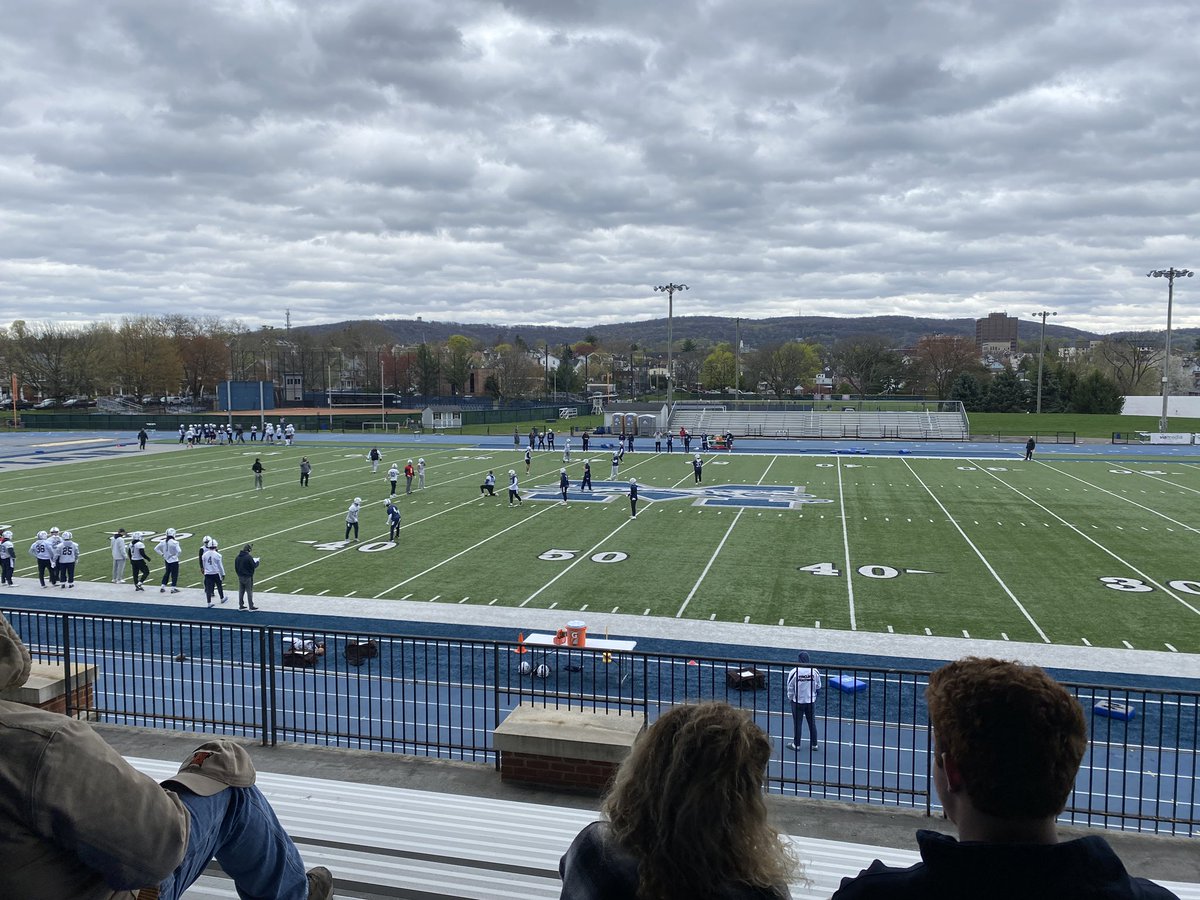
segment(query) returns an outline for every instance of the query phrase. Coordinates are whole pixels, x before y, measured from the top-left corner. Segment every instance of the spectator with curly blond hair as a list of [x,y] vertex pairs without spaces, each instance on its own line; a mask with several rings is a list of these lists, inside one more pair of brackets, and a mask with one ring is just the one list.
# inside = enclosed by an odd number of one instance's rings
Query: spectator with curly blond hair
[[779,835],[768,823],[763,791],[765,767],[771,752],[771,741],[746,712],[719,701],[672,708],[642,734],[621,766],[603,806],[604,821],[590,824],[578,835],[559,864],[563,882],[561,900],[776,900],[791,897],[787,884],[798,867]]
[[835,900],[971,898],[977,900],[996,898],[1169,898],[1175,895],[1145,879],[1131,877],[1106,841],[1098,834],[1060,843],[1055,820],[1066,805],[1087,744],[1086,722],[1079,701],[1040,668],[999,660],[970,657],[946,665],[931,675],[926,694],[934,741],[934,783],[947,817],[957,826],[959,840],[926,829],[916,832],[922,862],[906,869],[888,867],[878,860],[853,879],[844,879]]

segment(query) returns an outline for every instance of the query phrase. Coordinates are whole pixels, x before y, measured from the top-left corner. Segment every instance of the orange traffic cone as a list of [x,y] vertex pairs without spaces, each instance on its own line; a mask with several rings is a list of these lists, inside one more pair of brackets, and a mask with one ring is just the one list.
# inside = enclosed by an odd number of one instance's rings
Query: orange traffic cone
[[524,642],[525,640],[523,632],[519,632],[518,639],[518,646],[511,651],[517,654],[524,654],[528,652]]

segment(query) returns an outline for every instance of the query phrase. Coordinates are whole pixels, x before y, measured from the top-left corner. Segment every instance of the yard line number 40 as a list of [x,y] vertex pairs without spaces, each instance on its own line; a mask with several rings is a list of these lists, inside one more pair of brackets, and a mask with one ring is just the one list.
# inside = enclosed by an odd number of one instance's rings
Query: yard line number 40
[[[863,577],[879,579],[889,579],[898,577],[902,574],[935,574],[928,570],[900,569],[887,565],[871,564],[857,567],[857,573]],[[806,572],[820,576],[841,576],[841,571],[831,562],[823,562],[799,567],[797,571]]]

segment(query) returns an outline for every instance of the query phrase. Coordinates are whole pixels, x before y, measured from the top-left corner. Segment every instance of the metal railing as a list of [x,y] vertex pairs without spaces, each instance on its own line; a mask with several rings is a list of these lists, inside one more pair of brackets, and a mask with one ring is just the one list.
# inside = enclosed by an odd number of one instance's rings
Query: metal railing
[[[776,747],[767,772],[770,791],[792,795],[932,810],[938,807],[931,776],[931,736],[923,697],[928,673],[920,670],[828,667],[816,707],[820,750],[810,751],[806,732],[793,750],[792,715],[782,689],[789,666],[775,662],[655,653],[611,653],[496,641],[333,631],[296,633],[280,628],[6,609],[5,614],[39,661],[63,664],[70,690],[87,665],[96,669],[88,707],[66,710],[103,722],[248,737],[269,745],[291,742],[431,756],[499,765],[492,743],[493,728],[520,703],[633,716],[649,721],[674,704],[717,698],[749,710]],[[1090,716],[1092,740],[1062,821],[1185,835],[1197,830],[1200,728],[1200,692],[1067,684]],[[294,636],[324,644],[325,654],[297,660],[284,652]]]

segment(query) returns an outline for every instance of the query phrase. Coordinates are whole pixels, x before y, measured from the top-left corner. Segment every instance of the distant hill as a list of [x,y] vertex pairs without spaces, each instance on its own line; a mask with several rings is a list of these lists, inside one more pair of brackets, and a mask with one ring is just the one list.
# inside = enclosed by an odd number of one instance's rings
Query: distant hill
[[[634,343],[647,349],[666,348],[667,320],[663,318],[642,321],[579,327],[444,322],[406,319],[356,320],[324,325],[293,327],[292,331],[320,338],[348,330],[404,345],[443,341],[459,333],[489,346],[521,338],[531,347],[548,341],[552,347],[583,340],[589,334],[595,335],[606,348],[617,349]],[[740,320],[741,339],[746,347],[760,347],[798,339],[829,345],[842,338],[867,334],[884,335],[897,347],[912,346],[922,337],[937,333],[975,338],[975,318],[942,319],[889,316],[850,318],[805,316]],[[673,334],[676,344],[689,338],[701,347],[735,340],[735,321],[733,317],[683,316],[673,318]],[[1047,322],[1046,338],[1071,341],[1104,338],[1102,334]],[[1173,330],[1172,345],[1190,348],[1200,336],[1200,328]],[[1038,340],[1041,321],[1021,319],[1017,330],[1020,340]],[[1110,337],[1135,336],[1148,342],[1162,342],[1163,331],[1115,334]]]

